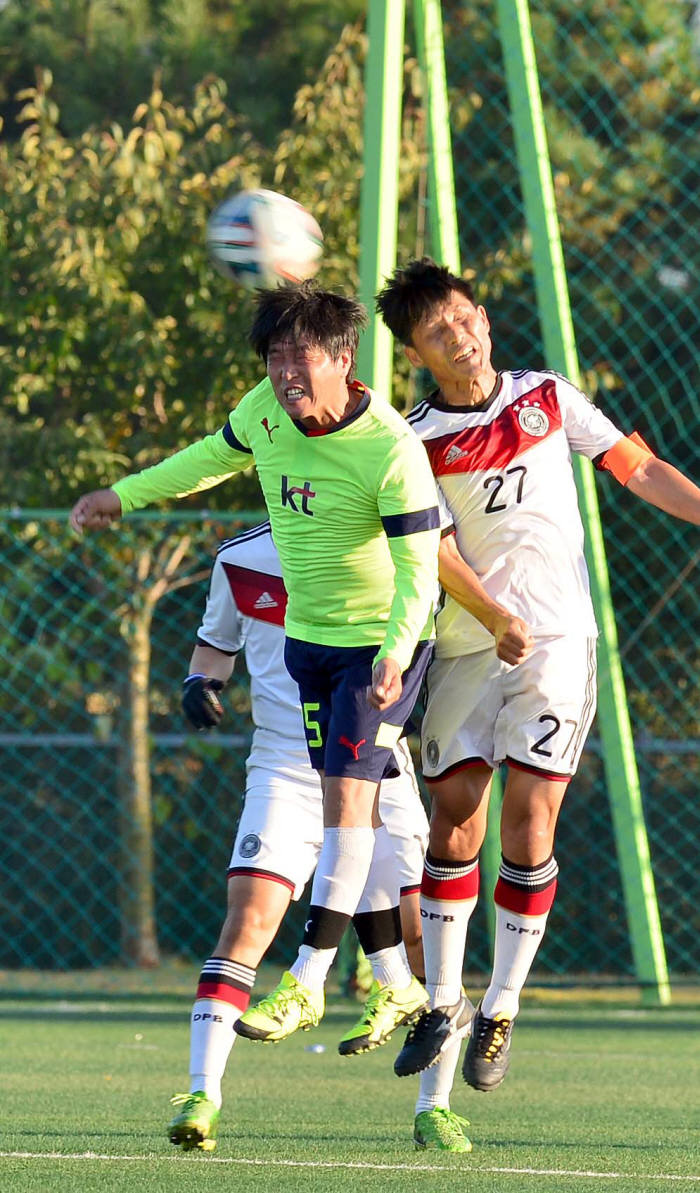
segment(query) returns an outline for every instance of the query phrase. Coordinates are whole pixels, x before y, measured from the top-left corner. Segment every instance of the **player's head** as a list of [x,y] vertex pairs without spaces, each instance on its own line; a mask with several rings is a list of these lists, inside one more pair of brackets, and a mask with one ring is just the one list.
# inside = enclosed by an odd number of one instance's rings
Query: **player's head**
[[436,309],[448,301],[453,291],[461,295],[476,307],[473,291],[468,281],[452,273],[447,267],[438,265],[429,256],[409,262],[405,267],[396,269],[376,297],[376,307],[385,324],[396,338],[405,345],[411,345],[414,328],[422,322]]
[[307,345],[327,353],[332,360],[338,360],[343,353],[350,353],[350,366],[346,375],[349,382],[354,374],[355,358],[360,332],[367,324],[367,315],[364,307],[354,299],[321,288],[314,281],[257,291],[256,309],[249,339],[256,353],[267,363],[271,344],[288,341],[298,345]]
[[495,378],[491,357],[490,325],[484,306],[477,305],[470,283],[425,257],[396,270],[376,297],[377,309],[389,329],[405,346],[406,354],[413,367],[425,367],[431,372],[441,390],[455,394],[465,390],[473,394],[491,391]]

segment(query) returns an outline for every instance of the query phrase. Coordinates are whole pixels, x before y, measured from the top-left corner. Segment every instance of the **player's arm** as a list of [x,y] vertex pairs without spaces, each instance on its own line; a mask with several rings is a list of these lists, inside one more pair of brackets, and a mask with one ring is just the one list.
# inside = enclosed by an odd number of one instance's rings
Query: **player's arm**
[[123,478],[110,489],[102,489],[83,495],[71,510],[70,523],[74,530],[96,529],[130,512],[162,499],[181,497],[213,487],[252,464],[252,454],[242,445],[230,445],[224,436],[226,425],[223,430],[202,439],[153,466]]
[[375,679],[371,701],[377,708],[384,708],[397,699],[401,692],[400,675],[408,667],[418,642],[433,637],[433,609],[437,580],[437,553],[440,539],[439,516],[435,484],[423,446],[416,436],[412,434],[397,441],[384,475],[379,498],[379,510],[395,570],[393,598],[383,643],[374,661]]
[[253,464],[253,454],[247,442],[245,427],[247,405],[245,397],[220,430],[201,439],[153,466],[119,480],[109,489],[100,489],[83,495],[71,510],[70,521],[72,528],[79,533],[86,529],[97,529],[132,511],[162,499],[179,498],[214,487]]
[[626,487],[637,496],[677,518],[696,525],[700,525],[700,488],[671,464],[651,455],[641,462],[628,480]]
[[677,518],[696,525],[700,524],[700,488],[671,464],[658,458],[636,432],[628,437],[624,435],[609,449],[594,461],[598,469],[608,471],[624,486],[637,496]]
[[246,620],[241,615],[236,603],[223,564],[225,549],[219,552],[213,564],[203,619],[197,634],[196,644],[190,662],[188,675],[184,681],[182,701],[183,711],[195,728],[204,730],[218,725],[225,713],[219,695],[232,674],[237,654],[244,644],[246,635]]
[[495,639],[497,657],[512,665],[522,662],[531,653],[534,643],[528,625],[491,598],[482,585],[477,575],[461,554],[457,545],[455,533],[444,535],[439,546],[438,569],[440,583],[448,594],[488,629]]
[[224,709],[218,694],[224,687],[233,672],[236,656],[207,644],[196,643],[190,662],[188,675],[183,684],[182,707],[187,718],[196,730],[204,730],[217,726],[223,717]]

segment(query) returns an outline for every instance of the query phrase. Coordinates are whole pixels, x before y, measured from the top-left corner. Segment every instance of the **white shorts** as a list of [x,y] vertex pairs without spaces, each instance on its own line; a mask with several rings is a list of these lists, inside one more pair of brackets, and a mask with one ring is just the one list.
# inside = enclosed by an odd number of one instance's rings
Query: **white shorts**
[[569,636],[538,639],[531,655],[524,662],[513,667],[498,660],[494,648],[454,658],[434,659],[427,675],[428,697],[422,728],[422,761],[425,778],[432,779],[468,761],[482,760],[492,767],[509,760],[552,777],[568,777],[574,775],[596,708],[596,639]]
[[[305,766],[293,766],[287,751],[281,774],[279,738],[273,755],[273,735],[254,748],[248,762],[245,800],[234,843],[228,874],[257,873],[287,886],[297,901],[316,866],[323,839],[323,810],[320,778],[307,761]],[[379,804],[380,815],[395,843],[401,890],[420,886],[428,827],[407,745],[402,739],[395,751],[403,772],[396,778],[382,781]]]
[[397,778],[383,780],[380,787],[379,804],[379,815],[395,843],[402,892],[420,887],[423,869],[423,863],[428,841],[429,825],[422,801],[408,746],[404,737],[393,750],[402,772]]

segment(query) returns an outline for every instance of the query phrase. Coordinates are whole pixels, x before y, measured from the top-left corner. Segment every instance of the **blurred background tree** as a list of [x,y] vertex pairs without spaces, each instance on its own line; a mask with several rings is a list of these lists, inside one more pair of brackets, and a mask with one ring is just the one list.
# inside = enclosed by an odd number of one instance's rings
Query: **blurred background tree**
[[0,112],[11,135],[17,107],[16,93],[34,85],[36,68],[51,70],[55,81],[54,97],[60,111],[60,131],[73,138],[92,125],[129,121],[136,106],[149,94],[155,71],[161,72],[163,91],[173,103],[189,105],[195,87],[204,77],[214,74],[226,82],[233,111],[248,121],[258,140],[270,145],[287,121],[295,93],[301,85],[313,80],[344,25],[364,15],[365,4],[358,0],[288,0],[282,5],[272,0],[7,0],[0,12]]

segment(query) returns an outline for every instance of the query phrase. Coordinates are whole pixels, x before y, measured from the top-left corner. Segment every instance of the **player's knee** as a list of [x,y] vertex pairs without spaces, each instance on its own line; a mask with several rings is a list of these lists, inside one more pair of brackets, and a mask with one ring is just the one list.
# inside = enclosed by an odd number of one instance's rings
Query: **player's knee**
[[260,939],[266,939],[278,929],[280,918],[276,910],[259,904],[245,904],[240,906],[230,908],[221,930],[220,943],[226,951],[241,945],[252,946]]
[[481,846],[481,833],[477,826],[469,822],[463,823],[453,823],[450,818],[439,816],[431,819],[429,843],[430,851],[434,857],[465,859],[476,856]]

